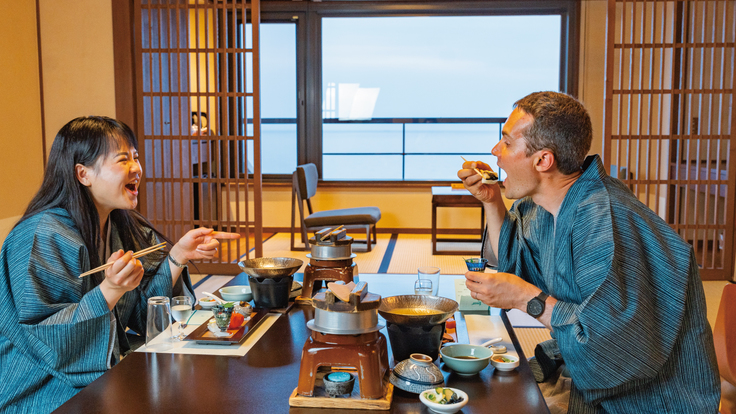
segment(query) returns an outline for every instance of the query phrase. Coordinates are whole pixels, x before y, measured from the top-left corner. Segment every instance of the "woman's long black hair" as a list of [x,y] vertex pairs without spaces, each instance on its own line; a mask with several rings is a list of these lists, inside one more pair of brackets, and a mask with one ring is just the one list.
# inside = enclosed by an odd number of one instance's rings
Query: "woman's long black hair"
[[[82,236],[90,257],[90,266],[94,268],[100,265],[106,258],[99,257],[100,235],[100,219],[89,188],[81,184],[76,177],[76,164],[92,168],[101,158],[122,147],[124,143],[138,150],[137,140],[132,130],[125,123],[103,116],[77,117],[62,127],[53,142],[41,187],[31,201],[19,223],[36,214],[49,209],[59,207],[67,210]],[[155,229],[141,214],[134,210],[115,209],[111,212],[109,218],[117,229],[125,250],[137,250],[150,246],[152,240],[142,230],[147,227],[152,229],[163,240],[169,240]],[[160,254],[162,260],[165,253]]]

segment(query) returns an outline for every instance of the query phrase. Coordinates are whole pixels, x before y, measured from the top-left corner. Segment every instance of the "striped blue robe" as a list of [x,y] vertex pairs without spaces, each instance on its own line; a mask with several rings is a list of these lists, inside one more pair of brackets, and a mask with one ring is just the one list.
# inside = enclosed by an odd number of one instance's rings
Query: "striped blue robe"
[[[158,295],[172,296],[170,265],[141,259],[146,272],[139,287],[125,294],[111,312],[98,286],[105,277],[101,272],[81,279],[78,275],[90,269],[89,254],[77,229],[66,210],[52,209],[32,216],[14,228],[5,241],[0,252],[0,413],[46,413],[52,411],[106,371],[129,346],[123,330],[126,326],[145,335],[147,298]],[[111,252],[122,247],[114,225],[111,234]],[[174,290],[181,292],[189,277],[185,271]],[[151,243],[157,243],[156,234],[150,231]]]
[[569,413],[716,413],[719,405],[720,384],[711,329],[706,317],[706,303],[698,268],[692,248],[656,214],[638,200],[624,184],[608,176],[598,156],[590,156],[586,161],[583,174],[570,188],[560,208],[557,219],[527,198],[516,201],[503,223],[499,241],[499,271],[516,274],[557,299],[551,318],[553,333],[573,381]]

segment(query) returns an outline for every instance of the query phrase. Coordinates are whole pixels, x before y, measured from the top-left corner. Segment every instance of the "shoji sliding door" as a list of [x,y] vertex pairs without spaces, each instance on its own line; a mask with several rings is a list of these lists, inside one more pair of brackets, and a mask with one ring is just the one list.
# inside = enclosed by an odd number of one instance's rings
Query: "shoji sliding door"
[[665,219],[686,240],[693,245],[703,279],[732,279],[734,272],[734,187],[736,171],[732,162],[736,154],[734,124],[734,55],[736,35],[736,7],[733,1],[631,1],[609,0],[607,43],[604,158],[611,173],[626,182],[638,198]]
[[[160,230],[175,241],[189,230],[198,227],[211,227],[217,230],[241,233],[244,237],[237,241],[224,241],[217,260],[196,264],[198,273],[240,273],[236,262],[243,256],[257,257],[262,255],[260,133],[258,62],[259,0],[229,0],[140,0],[135,7],[135,53],[137,73],[137,126],[144,177],[141,195],[141,211]],[[253,159],[248,159],[249,140],[253,148]]]

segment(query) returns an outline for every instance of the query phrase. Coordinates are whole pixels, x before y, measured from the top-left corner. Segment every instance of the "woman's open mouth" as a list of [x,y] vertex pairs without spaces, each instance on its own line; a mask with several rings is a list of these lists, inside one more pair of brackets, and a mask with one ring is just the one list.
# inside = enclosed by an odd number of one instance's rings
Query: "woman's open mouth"
[[128,192],[135,196],[139,195],[138,194],[137,186],[137,182],[131,182],[133,183],[126,184],[125,187]]

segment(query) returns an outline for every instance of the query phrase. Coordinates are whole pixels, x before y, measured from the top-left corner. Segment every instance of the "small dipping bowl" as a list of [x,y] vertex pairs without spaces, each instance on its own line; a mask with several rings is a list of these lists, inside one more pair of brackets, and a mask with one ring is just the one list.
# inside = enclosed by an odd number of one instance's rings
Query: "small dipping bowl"
[[250,286],[242,286],[229,286],[218,289],[223,299],[227,301],[244,301],[248,302],[253,299],[253,295]]
[[332,397],[351,394],[354,386],[355,378],[353,375],[347,372],[332,372],[324,376],[323,380],[325,391],[330,397]]
[[459,411],[467,404],[468,400],[468,395],[464,392],[456,388],[450,388],[454,392],[463,400],[453,404],[441,404],[434,402],[430,401],[426,396],[427,393],[432,393],[434,390],[427,390],[419,394],[420,399],[422,403],[428,407],[431,412],[442,414],[451,414],[455,413]]
[[486,347],[478,345],[460,344],[443,347],[440,351],[442,359],[447,366],[455,372],[460,375],[468,376],[476,374],[485,368],[489,363],[489,361],[493,355],[493,351]]
[[204,298],[199,299],[198,303],[202,308],[203,309],[210,309],[218,303],[213,299],[208,297],[204,297]]
[[[509,354],[502,355],[494,355],[490,360],[495,369],[501,371],[511,371],[519,366],[519,359],[517,356]],[[504,362],[509,360],[511,362]],[[501,358],[506,360],[500,360]]]
[[487,259],[483,258],[469,258],[465,260],[468,271],[479,272],[483,272],[485,268],[487,263]]

